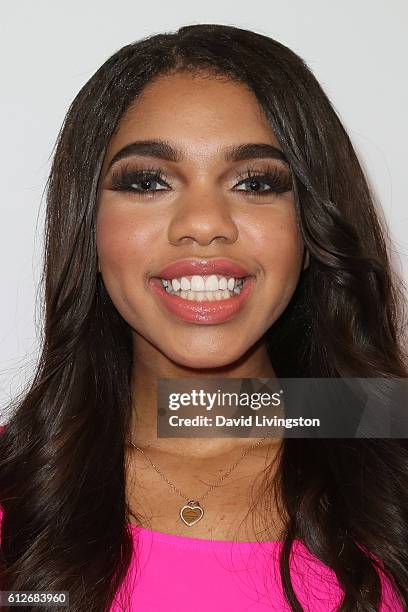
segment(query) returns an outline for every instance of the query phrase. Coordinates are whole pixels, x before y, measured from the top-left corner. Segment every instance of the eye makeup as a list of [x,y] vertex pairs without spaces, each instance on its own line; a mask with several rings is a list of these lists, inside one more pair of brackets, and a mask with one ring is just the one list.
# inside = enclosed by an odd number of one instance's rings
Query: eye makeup
[[[159,193],[171,190],[171,186],[168,181],[165,170],[159,166],[139,167],[133,163],[123,165],[111,171],[111,189],[115,191],[127,192],[144,197],[156,197]],[[275,165],[267,165],[262,171],[252,166],[248,166],[244,172],[235,173],[235,179],[237,183],[232,190],[240,192],[249,197],[264,197],[274,194],[281,194],[291,190],[292,186],[290,171]],[[152,189],[152,185],[160,185],[161,189]],[[237,188],[243,186],[250,186],[249,190]]]

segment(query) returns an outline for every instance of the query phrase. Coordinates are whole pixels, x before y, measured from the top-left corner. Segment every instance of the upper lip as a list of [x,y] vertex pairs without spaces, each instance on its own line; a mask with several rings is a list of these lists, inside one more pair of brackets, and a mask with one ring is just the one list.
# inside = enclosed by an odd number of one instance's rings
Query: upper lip
[[239,278],[251,275],[249,271],[237,262],[227,258],[215,258],[211,259],[200,258],[192,259],[179,260],[169,264],[162,269],[156,276],[163,279],[168,279],[181,278],[182,276],[219,274],[228,277],[232,277]]

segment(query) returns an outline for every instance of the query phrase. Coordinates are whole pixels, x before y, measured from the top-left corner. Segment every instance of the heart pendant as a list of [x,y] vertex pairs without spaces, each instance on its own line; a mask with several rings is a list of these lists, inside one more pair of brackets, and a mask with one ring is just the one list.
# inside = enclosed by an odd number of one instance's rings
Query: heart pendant
[[200,506],[198,501],[190,500],[187,504],[182,507],[180,511],[180,516],[183,521],[186,525],[190,527],[199,521],[203,517],[204,511],[202,507]]

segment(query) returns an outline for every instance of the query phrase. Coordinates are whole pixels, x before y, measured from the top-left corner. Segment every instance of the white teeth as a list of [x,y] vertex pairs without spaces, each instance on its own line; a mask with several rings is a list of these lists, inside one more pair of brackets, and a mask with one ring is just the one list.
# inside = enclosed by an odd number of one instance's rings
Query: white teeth
[[186,277],[182,277],[180,281],[181,289],[185,291],[186,291],[190,290],[190,282]]
[[190,279],[186,277],[176,278],[169,280],[165,279],[161,279],[162,284],[165,288],[167,293],[178,296],[184,299],[192,301],[210,301],[228,299],[237,295],[241,292],[244,282],[244,278],[235,279],[233,276],[228,279],[225,277],[218,277],[214,274],[207,277],[203,277],[199,275],[194,275]]
[[235,279],[233,278],[229,278],[227,285],[227,287],[231,292],[234,288],[235,284]]
[[185,277],[175,278],[171,280],[161,279],[162,283],[164,287],[170,287],[176,292],[180,290],[185,291],[209,291],[214,292],[220,290],[222,291],[228,289],[232,292],[236,286],[240,286],[244,279],[235,279],[233,276],[228,279],[224,277],[213,274],[211,276],[205,277],[198,275],[194,275],[190,278]]
[[172,279],[171,283],[174,291],[178,291],[180,289],[181,285],[178,279]]
[[205,283],[203,277],[198,275],[193,275],[191,279],[190,287],[192,291],[204,291],[205,289]]
[[217,276],[215,275],[211,275],[206,279],[205,283],[205,287],[207,291],[214,291],[218,290],[219,286],[219,282]]

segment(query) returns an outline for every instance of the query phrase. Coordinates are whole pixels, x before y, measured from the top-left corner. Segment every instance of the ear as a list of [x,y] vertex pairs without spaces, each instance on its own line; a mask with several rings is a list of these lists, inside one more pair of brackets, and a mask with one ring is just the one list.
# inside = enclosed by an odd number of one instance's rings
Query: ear
[[310,262],[310,258],[309,251],[305,246],[304,261],[302,270],[304,270],[309,267]]

